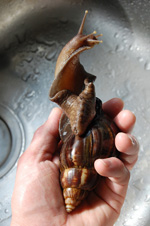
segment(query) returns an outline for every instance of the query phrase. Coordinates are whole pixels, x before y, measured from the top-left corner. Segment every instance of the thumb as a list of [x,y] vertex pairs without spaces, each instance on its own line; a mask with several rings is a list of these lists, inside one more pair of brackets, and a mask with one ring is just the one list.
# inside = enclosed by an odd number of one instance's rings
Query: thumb
[[29,155],[35,158],[35,160],[42,161],[47,160],[51,160],[53,155],[56,150],[59,140],[59,133],[58,129],[59,125],[59,120],[62,112],[61,109],[57,108],[54,108],[51,112],[49,116],[47,121],[40,127],[38,128],[34,134],[32,141],[30,145],[24,154]]

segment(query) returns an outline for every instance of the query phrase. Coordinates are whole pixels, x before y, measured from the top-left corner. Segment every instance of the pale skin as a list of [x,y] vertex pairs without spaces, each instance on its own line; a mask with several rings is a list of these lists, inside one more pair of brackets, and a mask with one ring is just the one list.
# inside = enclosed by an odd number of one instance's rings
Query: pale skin
[[138,143],[135,137],[131,135],[131,131],[135,123],[136,119],[134,114],[127,110],[123,110],[123,101],[117,98],[114,98],[103,104],[104,111],[115,121],[121,132],[118,133],[115,139],[115,144],[120,153],[120,160],[114,157],[107,159],[100,159],[96,160],[94,165],[97,172],[104,177],[100,179],[98,184],[95,190],[89,194],[88,198],[82,202],[80,206],[70,214],[66,212],[59,181],[59,150],[58,146],[59,138],[58,126],[60,117],[62,112],[60,108],[54,108],[50,114],[48,119],[35,133],[30,145],[20,158],[18,164],[15,185],[12,200],[12,219],[11,226],[64,226],[112,226],[116,221],[119,216],[121,208],[124,202],[129,181],[130,176],[130,172],[137,160],[139,147]]

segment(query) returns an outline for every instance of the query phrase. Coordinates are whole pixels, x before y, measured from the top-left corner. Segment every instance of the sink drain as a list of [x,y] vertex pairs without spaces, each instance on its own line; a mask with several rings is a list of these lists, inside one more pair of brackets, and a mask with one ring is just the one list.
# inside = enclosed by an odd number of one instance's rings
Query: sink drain
[[3,165],[7,158],[10,152],[11,148],[11,136],[9,128],[8,128],[6,123],[3,121],[4,120],[0,118],[0,147],[1,153],[0,164],[0,168]]
[[9,108],[8,107],[1,104],[0,105],[0,178],[4,176],[15,164],[20,154],[23,150],[24,148],[24,144],[25,140],[23,128],[21,123],[19,119],[15,113]]

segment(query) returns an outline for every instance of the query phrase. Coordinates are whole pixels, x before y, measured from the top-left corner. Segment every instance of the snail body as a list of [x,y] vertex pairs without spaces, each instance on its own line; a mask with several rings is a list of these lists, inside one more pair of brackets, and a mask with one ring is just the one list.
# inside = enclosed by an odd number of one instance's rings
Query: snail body
[[62,50],[59,56],[56,64],[55,77],[50,90],[49,97],[50,95],[50,100],[56,102],[64,111],[61,117],[59,125],[59,131],[62,142],[62,146],[60,156],[60,180],[63,190],[63,194],[65,201],[66,211],[70,212],[78,206],[82,200],[86,198],[89,192],[95,188],[99,177],[94,168],[94,161],[98,158],[106,158],[112,156],[116,156],[117,152],[114,141],[115,137],[115,133],[113,124],[104,113],[102,109],[102,103],[100,99],[96,98],[95,93],[95,88],[93,83],[96,77],[85,71],[84,68],[79,61],[79,54],[83,51],[92,48],[93,46],[102,41],[96,40],[100,35],[95,36],[95,32],[89,35],[83,35],[82,33],[87,11],[86,11],[78,33]]

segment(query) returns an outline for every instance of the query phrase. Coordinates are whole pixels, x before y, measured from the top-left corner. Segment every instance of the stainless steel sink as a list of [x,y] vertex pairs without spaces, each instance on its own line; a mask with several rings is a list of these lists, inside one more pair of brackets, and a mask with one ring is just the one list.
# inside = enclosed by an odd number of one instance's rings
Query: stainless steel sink
[[55,63],[58,55],[61,49],[77,32],[84,13],[85,9],[89,10],[85,26],[84,32],[88,33],[95,30],[99,33],[103,33],[103,44],[98,45],[87,53],[82,53],[81,60],[87,71],[97,75],[96,86],[97,95],[103,102],[113,97],[119,97],[123,99],[125,103],[125,108],[129,109],[135,113],[137,117],[137,122],[133,133],[138,139],[141,145],[139,159],[132,173],[126,200],[119,218],[115,225],[134,226],[150,226],[150,178],[149,174],[150,168],[150,143],[149,139],[150,123],[150,16],[149,12],[150,6],[150,1],[146,0],[133,0],[129,1],[123,0],[105,0],[97,1],[89,0],[85,1],[81,0],[70,0],[66,1],[60,0],[39,0],[35,1],[31,0],[22,1],[18,0],[0,0],[0,226],[6,226],[10,225],[11,215],[11,199],[15,178],[17,160],[31,141],[34,132],[47,118],[54,104],[49,101],[48,94],[54,75]]

